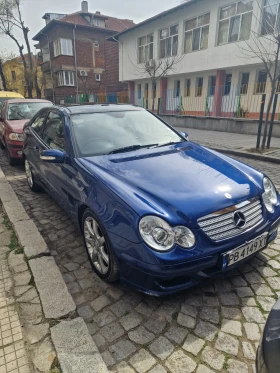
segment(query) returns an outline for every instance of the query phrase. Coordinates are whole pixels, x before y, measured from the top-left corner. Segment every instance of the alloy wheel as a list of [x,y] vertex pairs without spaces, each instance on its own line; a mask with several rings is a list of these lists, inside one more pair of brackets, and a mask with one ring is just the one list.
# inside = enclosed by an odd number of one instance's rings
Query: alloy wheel
[[86,246],[88,252],[93,265],[100,274],[104,275],[108,272],[109,268],[110,259],[107,248],[105,238],[98,224],[94,218],[89,216],[85,219],[84,224],[84,234]]

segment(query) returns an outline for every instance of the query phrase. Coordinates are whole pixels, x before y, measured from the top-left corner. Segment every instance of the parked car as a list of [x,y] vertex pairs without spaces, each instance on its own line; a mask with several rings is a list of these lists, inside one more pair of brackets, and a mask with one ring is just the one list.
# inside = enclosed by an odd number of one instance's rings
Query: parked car
[[22,133],[24,124],[30,120],[40,109],[44,107],[50,106],[53,104],[51,102],[46,100],[32,99],[10,99],[5,101],[0,115],[0,145],[2,148],[6,148],[9,161],[11,165],[16,164],[18,160],[22,158],[23,137]]
[[155,295],[170,294],[187,288],[205,279],[239,266],[264,248],[275,239],[280,221],[280,197],[270,179],[262,173],[240,162],[191,142],[155,115],[141,108],[128,105],[96,105],[90,106],[56,107],[41,110],[24,128],[24,150],[25,166],[28,184],[34,192],[42,186],[63,206],[80,228],[93,269],[104,280],[111,282],[120,279],[125,283],[141,291]]
[[272,310],[267,320],[264,330],[260,345],[258,349],[256,363],[256,373],[280,373],[280,310],[280,298],[279,298]]
[[5,101],[9,99],[24,99],[24,97],[20,94],[16,92],[10,91],[0,91],[0,111]]

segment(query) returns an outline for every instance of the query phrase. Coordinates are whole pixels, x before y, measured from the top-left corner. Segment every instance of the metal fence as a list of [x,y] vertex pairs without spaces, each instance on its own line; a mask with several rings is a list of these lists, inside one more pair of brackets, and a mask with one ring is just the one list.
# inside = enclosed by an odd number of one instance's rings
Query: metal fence
[[[104,104],[105,103],[110,103],[114,104],[121,103],[129,103],[129,95],[127,91],[124,91],[120,92],[116,92],[108,93],[102,92],[94,94],[90,94],[68,95],[59,95],[55,94],[55,103],[64,105],[65,104],[77,104],[91,103],[95,104],[100,103]],[[52,98],[48,99],[52,100]]]
[[[184,89],[169,89],[165,91],[158,91],[150,92],[145,95],[141,92],[135,92],[135,104],[145,107],[151,110],[154,105],[154,111],[160,114],[172,114],[183,115],[206,116],[222,117],[241,118],[258,119],[262,100],[262,94],[266,93],[266,100],[264,112],[266,114],[271,89],[269,83],[260,83],[262,84],[242,85],[244,86],[228,84],[229,85],[210,87],[206,88],[202,87],[187,87]],[[280,101],[279,99],[276,110],[275,119],[280,119]],[[279,86],[279,94],[280,92],[280,84]],[[272,112],[272,107],[270,113]]]

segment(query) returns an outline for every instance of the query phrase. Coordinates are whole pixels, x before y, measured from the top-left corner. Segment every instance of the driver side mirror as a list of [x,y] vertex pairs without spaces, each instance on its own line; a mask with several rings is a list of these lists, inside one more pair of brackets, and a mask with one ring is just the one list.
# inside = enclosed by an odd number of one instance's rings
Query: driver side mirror
[[23,131],[24,130],[29,126],[29,121],[25,123],[23,127]]
[[188,140],[189,140],[189,138],[188,133],[184,132],[179,133],[185,138]]
[[45,150],[41,153],[40,158],[42,161],[50,163],[63,163],[65,158],[65,154],[61,151],[56,149],[47,149],[49,150]]

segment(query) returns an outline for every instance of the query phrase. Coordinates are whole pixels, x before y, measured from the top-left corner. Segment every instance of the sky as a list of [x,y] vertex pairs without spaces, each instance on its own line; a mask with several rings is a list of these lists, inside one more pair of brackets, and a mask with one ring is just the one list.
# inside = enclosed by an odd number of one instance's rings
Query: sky
[[[120,18],[132,19],[136,23],[140,22],[163,11],[171,8],[180,4],[183,0],[104,0],[100,1],[94,0],[88,0],[89,7],[89,11],[94,13],[94,12],[99,11],[103,14]],[[26,25],[30,28],[30,39],[32,47],[35,43],[31,40],[34,35],[44,27],[45,22],[41,17],[46,13],[59,13],[66,14],[73,13],[81,9],[81,0],[23,0],[23,14]],[[0,51],[3,50],[17,54],[18,52],[16,45],[12,40],[5,36],[0,35]],[[18,39],[22,41],[22,35],[18,35]]]

